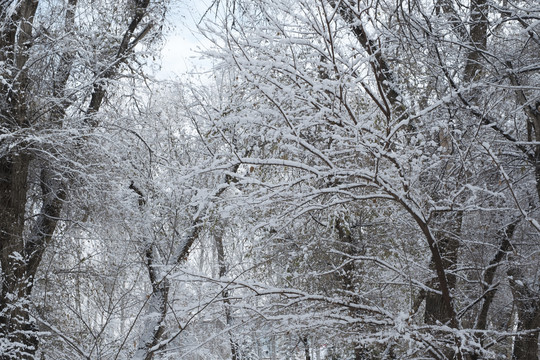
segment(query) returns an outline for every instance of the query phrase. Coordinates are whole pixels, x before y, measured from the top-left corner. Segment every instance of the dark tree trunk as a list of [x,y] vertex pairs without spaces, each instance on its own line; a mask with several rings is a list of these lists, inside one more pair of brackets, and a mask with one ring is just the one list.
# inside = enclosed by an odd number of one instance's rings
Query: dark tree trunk
[[514,299],[514,305],[516,306],[518,318],[518,332],[523,332],[524,334],[515,337],[513,347],[512,360],[538,360],[538,340],[540,324],[540,293],[530,288],[525,282],[519,279],[523,277],[519,268],[515,267],[508,270],[509,279],[510,285]]
[[25,230],[25,210],[28,190],[27,179],[29,172],[34,171],[30,166],[29,157],[21,155],[10,159],[11,164],[4,158],[2,162],[0,182],[0,240],[2,275],[2,286],[0,298],[0,332],[7,341],[7,350],[0,355],[0,359],[33,359],[38,343],[35,326],[30,319],[29,309],[30,297],[36,273],[47,245],[50,241],[55,230],[62,207],[65,196],[63,185],[59,180],[54,178],[53,173],[48,169],[41,170],[41,196],[42,204],[40,213],[35,216],[35,222],[33,228]]
[[[343,283],[343,290],[345,290],[352,303],[360,303],[361,299],[357,294],[359,285],[358,281],[361,277],[361,267],[359,263],[353,260],[355,256],[365,255],[365,251],[362,237],[356,238],[352,233],[349,227],[342,219],[336,221],[335,227],[336,229],[339,241],[343,248],[339,250],[346,254],[341,258],[344,263],[342,267],[341,280]],[[351,345],[354,346],[354,360],[362,360],[367,358],[365,347],[359,344],[357,341],[353,341]],[[357,316],[354,310],[351,310],[351,316]],[[362,223],[360,223],[359,227],[362,227]],[[358,330],[360,333],[361,329]]]
[[533,333],[516,337],[514,344],[514,348],[512,356],[513,360],[538,360],[538,332]]
[[[21,144],[14,143],[8,150],[0,154],[0,260],[1,270],[0,313],[0,340],[3,346],[0,360],[15,359],[33,359],[38,343],[35,329],[29,315],[29,296],[33,282],[33,276],[28,271],[29,258],[26,253],[24,237],[28,186],[28,176],[31,157]],[[3,64],[0,76],[3,80],[0,84],[0,135],[16,132],[28,126],[27,90],[28,78],[25,66],[29,56],[28,50],[32,41],[33,18],[38,6],[38,1],[19,1],[14,9],[9,10],[13,4],[9,1],[0,3],[0,59]]]
[[[442,265],[446,273],[447,284],[450,291],[454,291],[456,284],[456,277],[452,270],[457,262],[460,242],[458,237],[461,231],[461,224],[462,214],[458,213],[453,216],[447,215],[436,216],[440,226],[444,231],[437,232],[438,244]],[[435,324],[439,322],[443,324],[448,323],[451,319],[452,310],[448,308],[448,303],[443,299],[443,295],[432,292],[426,293],[426,304],[424,316],[424,321],[428,324]],[[440,291],[439,280],[435,277],[430,282],[429,286]],[[435,271],[435,264],[433,258],[429,266]]]
[[471,47],[468,55],[464,72],[464,82],[470,82],[479,78],[482,68],[482,57],[487,45],[488,24],[488,7],[487,0],[472,0],[470,10],[471,23],[470,30],[470,39],[469,43]]
[[307,336],[302,336],[301,339],[300,339],[304,346],[304,350],[305,360],[311,360],[310,350],[309,343]]
[[[219,276],[220,278],[224,277],[227,273],[227,266],[223,242],[223,229],[221,228],[222,224],[219,224],[220,228],[216,231],[215,240],[215,244],[217,253],[219,272]],[[226,326],[231,327],[233,324],[233,318],[231,308],[231,303],[229,297],[229,291],[226,289],[222,291],[222,300],[223,298],[225,316]],[[232,331],[228,330],[230,348],[231,350],[231,360],[239,360],[239,346],[236,340]]]
[[[0,1],[0,79],[0,135],[16,134],[0,141],[12,142],[3,147],[0,156],[0,264],[1,268],[0,311],[0,360],[15,359],[33,359],[38,345],[37,331],[30,318],[30,297],[35,276],[44,253],[53,236],[66,196],[66,184],[62,182],[60,174],[56,173],[53,165],[48,163],[38,163],[34,157],[34,149],[19,136],[32,126],[33,96],[33,84],[29,76],[29,69],[33,64],[28,64],[34,41],[33,22],[39,4],[39,0],[23,0],[19,1]],[[50,128],[60,127],[65,113],[64,88],[71,74],[72,55],[67,48],[63,54],[57,54],[62,60],[55,71],[58,75],[51,83],[50,95],[59,100],[49,109],[38,109],[43,114],[47,114]],[[105,75],[110,78],[117,70],[119,64],[125,61],[133,46],[145,35],[149,28],[135,36],[135,32],[143,17],[150,1],[144,0],[133,10],[132,19],[118,48],[118,52],[113,59],[103,59],[105,63],[112,64]],[[65,18],[66,33],[71,32],[75,17],[77,0],[68,0]],[[29,204],[28,174],[40,174],[41,192],[32,193],[33,204]],[[104,95],[104,88],[100,88],[91,96],[90,113],[99,111]],[[37,203],[41,206],[39,213],[27,213],[27,208],[33,208]],[[31,218],[33,226],[25,226],[25,220]],[[101,84],[103,79],[97,79],[95,84]],[[46,149],[49,153],[55,149]]]
[[7,341],[6,348],[0,356],[1,360],[12,359],[32,359],[38,341],[34,335],[33,326],[29,320],[28,305],[27,297],[32,279],[28,277],[26,269],[28,260],[25,256],[23,236],[25,221],[25,212],[29,158],[23,155],[16,155],[0,159],[0,244],[2,273],[0,299],[0,336]]

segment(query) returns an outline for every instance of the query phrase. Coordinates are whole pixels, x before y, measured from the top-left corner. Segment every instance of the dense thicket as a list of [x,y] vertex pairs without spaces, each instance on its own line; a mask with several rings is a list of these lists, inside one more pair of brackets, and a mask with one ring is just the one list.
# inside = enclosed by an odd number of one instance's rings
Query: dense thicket
[[[64,243],[69,252],[61,255],[63,261],[69,258],[81,258],[91,249],[72,233],[68,242],[62,235],[76,223],[84,219],[90,205],[96,205],[94,196],[107,197],[107,189],[99,188],[103,179],[114,173],[113,165],[103,150],[112,139],[109,135],[110,127],[118,125],[103,108],[109,91],[125,75],[140,76],[143,43],[160,35],[153,28],[159,28],[164,11],[163,4],[146,0],[113,2],[69,0],[65,1],[10,0],[0,2],[0,249],[2,276],[0,299],[0,359],[32,359],[37,356],[42,320],[35,315],[55,305],[46,301],[46,294],[36,303],[31,300],[48,250]],[[69,328],[61,330],[68,334]],[[66,310],[52,307],[56,311]]]
[[215,65],[208,76],[162,84],[143,76],[166,11],[161,2],[139,1],[118,2],[68,0],[64,1],[7,1],[0,4],[0,241],[2,280],[0,303],[0,359],[293,359],[537,359],[540,324],[540,211],[539,3],[529,1],[487,0],[453,1],[265,0],[213,2],[198,28],[213,44],[204,55]]
[[246,172],[236,175],[237,187],[260,212],[258,222],[266,266],[281,288],[281,300],[271,301],[266,315],[297,322],[290,327],[308,352],[311,336],[332,342],[346,358],[497,358],[536,359],[538,351],[539,302],[538,265],[539,137],[538,86],[538,4],[474,0],[464,3],[448,1],[283,1],[236,2],[224,11],[223,20],[208,26],[207,33],[220,49],[212,53],[230,73],[231,103],[214,114],[216,127],[234,154],[229,163],[242,165]]

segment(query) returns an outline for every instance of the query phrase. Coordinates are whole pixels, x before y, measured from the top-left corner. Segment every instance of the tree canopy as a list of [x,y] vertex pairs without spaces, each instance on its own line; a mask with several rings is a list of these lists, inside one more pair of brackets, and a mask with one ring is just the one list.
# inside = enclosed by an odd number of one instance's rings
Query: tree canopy
[[165,81],[155,80],[149,70],[158,54],[170,4],[159,1],[12,0],[0,2],[0,359],[306,359],[495,359],[538,360],[540,323],[540,61],[540,4],[534,1],[486,0],[453,1],[449,0],[235,0],[211,2],[196,30],[212,44],[200,54],[213,65],[208,74]]

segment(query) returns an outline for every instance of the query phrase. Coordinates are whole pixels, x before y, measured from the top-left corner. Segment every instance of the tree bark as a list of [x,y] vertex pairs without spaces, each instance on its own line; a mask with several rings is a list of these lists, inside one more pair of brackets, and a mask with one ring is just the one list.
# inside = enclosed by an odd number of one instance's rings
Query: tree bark
[[[345,248],[339,249],[348,255],[342,257],[342,261],[345,263],[340,274],[341,281],[343,282],[343,288],[352,303],[360,303],[361,299],[357,294],[358,290],[357,280],[361,278],[360,269],[357,262],[351,260],[360,255],[365,255],[365,251],[363,247],[362,230],[360,231],[360,235],[357,239],[352,233],[348,226],[341,219],[337,219],[335,225],[335,226],[340,244]],[[358,341],[354,340],[352,342],[352,346],[354,346],[354,360],[362,360],[367,357],[365,347],[358,343]],[[355,317],[359,315],[352,310],[351,316]],[[362,228],[363,223],[360,223],[360,227]]]
[[[0,258],[1,272],[0,311],[0,342],[2,350],[0,360],[15,359],[33,359],[38,347],[37,328],[30,319],[30,299],[35,277],[43,255],[56,229],[68,189],[62,175],[56,172],[53,165],[43,160],[34,159],[34,150],[14,134],[24,134],[26,129],[33,125],[30,118],[33,111],[32,84],[28,76],[28,64],[33,44],[33,21],[39,4],[38,0],[0,1],[0,79],[0,135],[7,135],[6,141],[11,141],[5,152],[0,154]],[[60,55],[61,60],[55,72],[57,76],[52,81],[49,94],[57,100],[47,111],[39,110],[49,115],[51,129],[60,127],[66,110],[64,89],[71,75],[72,53],[68,49]],[[134,34],[145,12],[148,1],[141,1],[138,5],[116,55],[109,67],[109,78],[118,68],[118,64],[126,59],[133,46],[146,33]],[[30,174],[40,174],[41,191],[31,194],[37,199],[33,205],[40,204],[40,213],[26,213],[29,206],[29,191],[28,178]],[[74,25],[76,0],[68,0],[65,16],[65,29],[68,34]],[[92,99],[101,98],[91,103],[92,112],[99,111],[104,95],[92,94]],[[25,223],[28,218],[34,218],[32,227]],[[102,83],[98,76],[96,83]]]
[[148,303],[147,315],[148,317],[143,329],[133,360],[152,360],[157,349],[156,347],[165,331],[165,319],[167,314],[168,302],[168,298],[170,286],[167,277],[159,271],[160,267],[155,262],[154,249],[154,245],[150,243],[148,239],[144,239],[147,247],[145,251],[146,265],[152,289]]
[[[32,278],[28,272],[28,257],[25,251],[25,241],[24,236],[29,173],[31,157],[18,143],[10,151],[0,155],[0,264],[2,269],[0,299],[0,337],[4,350],[0,356],[0,360],[15,359],[33,359],[38,343],[34,324],[30,321],[28,296],[31,290]],[[0,16],[3,23],[0,29],[0,60],[3,64],[4,72],[0,74],[0,107],[0,135],[17,131],[27,126],[27,113],[26,92],[21,90],[27,88],[27,75],[24,68],[28,59],[28,50],[31,46],[32,30],[32,22],[38,5],[38,1],[20,1],[12,15],[8,13],[9,2],[0,3]]]
[[[223,242],[223,228],[217,229],[214,237],[217,254],[218,262],[219,278],[224,277],[227,273],[227,266]],[[229,291],[226,289],[222,291],[222,297],[224,305],[225,319],[227,328],[233,326],[233,321],[231,307],[231,303],[229,297]],[[229,336],[229,341],[231,352],[231,360],[239,360],[239,346],[230,328],[227,332]],[[218,226],[222,226],[220,223]]]
[[480,75],[482,67],[481,61],[483,54],[487,47],[488,13],[488,7],[487,0],[471,0],[470,17],[471,17],[470,36],[469,44],[471,48],[469,51],[466,61],[464,73],[464,80],[466,83],[478,79]]
[[498,232],[498,235],[501,239],[499,248],[493,259],[490,262],[485,272],[482,280],[483,300],[482,306],[476,320],[475,329],[482,330],[486,330],[487,326],[487,320],[490,307],[496,292],[497,288],[493,286],[494,277],[498,267],[501,262],[511,249],[512,247],[510,240],[512,237],[519,220],[506,226],[504,230]]
[[29,162],[29,158],[24,155],[14,155],[0,160],[0,244],[2,273],[0,299],[0,336],[4,339],[6,351],[0,356],[0,360],[15,359],[32,359],[34,353],[37,340],[33,333],[28,312],[29,305],[27,300],[29,281],[26,270],[27,260],[25,256],[23,234],[25,222],[26,193],[28,189],[27,181]]
[[[453,272],[453,268],[457,262],[460,242],[458,238],[461,231],[461,224],[462,214],[457,213],[452,215],[447,214],[436,217],[440,226],[445,230],[436,232],[437,242],[441,258],[442,266],[445,269],[448,287],[449,291],[454,291],[456,284],[456,276]],[[443,295],[431,291],[426,294],[426,304],[424,316],[424,321],[428,324],[435,324],[439,322],[443,324],[448,323],[451,319],[452,310],[448,308],[448,303],[444,301]],[[434,277],[431,281],[429,285],[436,290],[440,290],[438,278]],[[435,261],[432,256],[430,267],[435,270]]]
[[305,360],[311,360],[311,357],[309,343],[307,336],[301,336],[301,342],[302,342],[304,346],[304,350]]
[[507,271],[515,305],[517,310],[518,320],[517,330],[524,333],[515,337],[513,347],[512,360],[538,360],[538,346],[540,322],[540,293],[530,288],[525,282],[519,279],[523,278],[520,268],[514,267]]

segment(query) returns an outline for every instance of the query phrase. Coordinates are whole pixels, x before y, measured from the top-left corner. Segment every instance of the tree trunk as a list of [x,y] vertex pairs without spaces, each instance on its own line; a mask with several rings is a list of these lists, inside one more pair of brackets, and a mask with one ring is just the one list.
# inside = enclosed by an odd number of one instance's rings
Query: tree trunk
[[514,305],[516,306],[518,318],[518,324],[517,328],[518,332],[523,332],[523,334],[515,337],[513,347],[512,360],[538,360],[538,338],[539,334],[538,329],[540,326],[540,294],[529,287],[524,281],[519,279],[523,277],[519,268],[515,267],[507,271],[509,278],[510,285],[514,299]]
[[[34,42],[33,27],[34,18],[39,4],[39,0],[22,0],[18,1],[0,1],[0,90],[0,136],[6,135],[0,155],[0,264],[1,268],[0,315],[0,360],[15,359],[33,359],[38,347],[37,331],[30,319],[30,297],[35,276],[45,251],[52,238],[66,197],[66,185],[51,163],[40,163],[33,159],[34,150],[21,138],[32,125],[34,87],[29,77],[29,67],[37,63],[28,64]],[[62,60],[56,70],[57,78],[52,81],[50,95],[58,101],[48,109],[39,109],[40,113],[47,114],[50,128],[60,127],[65,113],[64,88],[71,74],[72,55],[67,48],[63,54],[57,54]],[[135,37],[134,32],[139,25],[149,1],[141,1],[133,11],[132,20],[127,29],[114,59],[104,59],[103,63],[110,64],[106,76],[111,77],[118,69],[119,64],[125,61],[132,48],[146,33],[148,29]],[[29,203],[28,174],[41,174],[41,193],[32,193],[32,207]],[[69,0],[65,16],[66,34],[73,30],[77,0]],[[99,110],[104,94],[104,87],[98,93],[92,94],[91,113]],[[39,213],[27,213],[27,208],[34,208],[37,203],[41,206]],[[25,226],[25,219],[33,219],[33,226]],[[100,84],[103,79],[97,79],[95,84]]]
[[[448,287],[451,292],[456,287],[456,277],[452,270],[456,263],[458,258],[459,244],[458,236],[461,230],[461,223],[462,215],[459,213],[452,216],[444,215],[436,217],[444,231],[438,231],[436,234],[443,267],[445,269]],[[435,324],[439,322],[443,324],[451,320],[450,316],[451,312],[447,304],[443,299],[443,296],[434,292],[428,292],[426,295],[426,304],[424,316],[424,321],[428,324]],[[436,277],[431,280],[429,286],[440,291],[438,278]],[[434,259],[432,259],[429,267],[435,270]]]
[[[32,287],[34,274],[30,272],[28,266],[32,260],[27,252],[24,236],[28,186],[28,178],[31,155],[17,142],[11,144],[6,152],[0,154],[0,263],[1,267],[0,316],[0,344],[3,351],[0,355],[0,360],[15,359],[33,359],[38,343],[35,326],[30,320],[29,311],[30,301],[29,297]],[[0,2],[0,61],[3,65],[0,77],[0,135],[14,133],[28,126],[28,109],[27,98],[28,76],[25,68],[32,40],[33,19],[39,2],[29,0],[15,3],[7,2]]]
[[305,360],[311,360],[311,357],[309,343],[307,336],[302,336],[301,338],[301,342],[302,342],[304,346],[304,350]]
[[482,68],[481,60],[484,52],[487,46],[488,14],[488,7],[487,0],[471,0],[470,16],[471,18],[470,35],[470,39],[469,43],[472,48],[467,57],[464,73],[464,81],[468,82],[479,79]]
[[[0,224],[2,279],[2,289],[0,299],[0,332],[7,341],[8,350],[1,355],[0,359],[33,359],[38,343],[35,326],[30,320],[29,308],[31,291],[33,287],[35,276],[46,248],[56,228],[65,197],[65,189],[60,180],[54,177],[54,172],[46,167],[41,171],[41,195],[42,205],[39,213],[35,218],[35,224],[30,231],[25,230],[25,208],[27,201],[27,181],[28,173],[34,170],[30,168],[29,156],[18,156],[12,160],[11,166],[4,166],[7,162],[3,158],[3,163],[0,187],[0,201],[3,205],[0,209],[0,217],[3,221]],[[10,171],[12,178],[8,180]]]
[[[441,294],[429,291],[426,295],[426,304],[424,316],[424,321],[428,324],[435,324],[439,322],[444,324],[451,320],[449,314],[451,313]],[[452,237],[445,237],[440,238],[439,242],[438,242],[441,253],[442,260],[446,274],[449,290],[453,291],[456,285],[456,276],[450,271],[457,262],[457,258],[459,247],[459,241]],[[430,287],[440,291],[438,278],[434,277],[430,282]],[[432,259],[430,266],[433,270],[435,267]]]
[[8,158],[0,158],[0,243],[2,278],[0,298],[0,336],[4,351],[0,356],[1,360],[14,359],[32,359],[38,341],[34,334],[33,327],[29,320],[28,306],[29,284],[33,279],[29,279],[26,269],[27,261],[25,257],[23,235],[25,220],[26,195],[28,188],[27,181],[29,162],[29,157],[22,155],[14,155]]
[[[365,251],[362,243],[363,241],[360,230],[360,238],[354,237],[349,228],[342,219],[337,219],[335,226],[339,241],[343,247],[342,251],[348,255],[341,258],[344,263],[342,267],[343,270],[340,276],[343,283],[343,290],[345,290],[351,302],[360,304],[361,300],[357,295],[358,287],[357,281],[361,278],[360,270],[357,262],[350,259],[360,255],[365,255]],[[354,360],[361,360],[366,359],[366,349],[355,340],[352,341],[352,346],[354,346]],[[357,316],[354,310],[351,310],[351,316]],[[362,222],[359,226],[362,227]]]
[[[227,273],[227,266],[223,242],[223,231],[222,224],[219,224],[220,229],[217,229],[214,237],[217,253],[219,272],[219,278],[224,277]],[[226,326],[230,328],[233,325],[233,320],[230,301],[229,296],[229,291],[225,289],[222,292],[222,300],[223,298],[225,316]],[[227,332],[229,336],[229,341],[231,352],[231,360],[239,360],[239,346],[231,330],[229,329]]]

